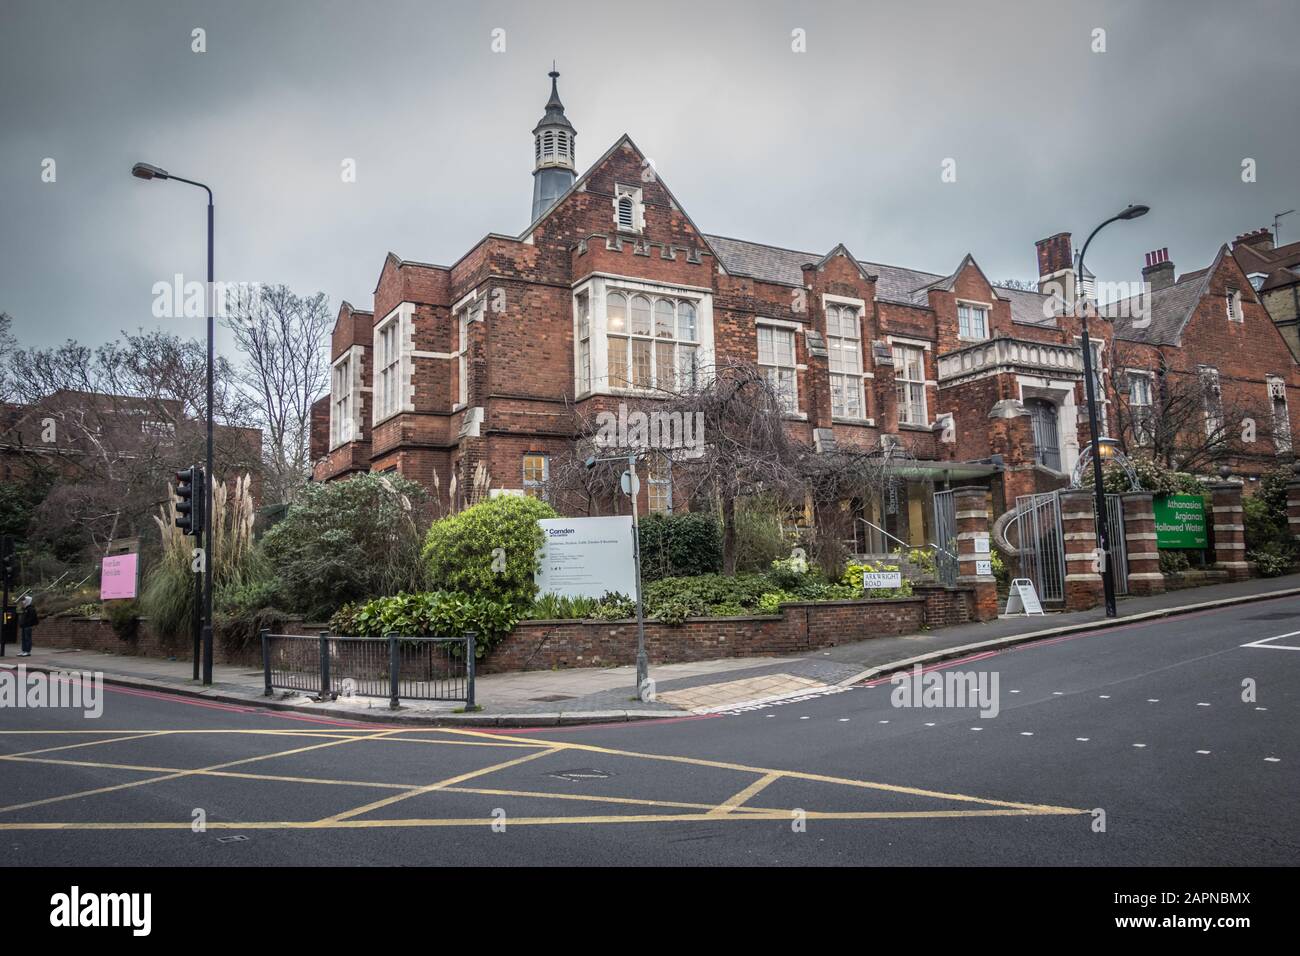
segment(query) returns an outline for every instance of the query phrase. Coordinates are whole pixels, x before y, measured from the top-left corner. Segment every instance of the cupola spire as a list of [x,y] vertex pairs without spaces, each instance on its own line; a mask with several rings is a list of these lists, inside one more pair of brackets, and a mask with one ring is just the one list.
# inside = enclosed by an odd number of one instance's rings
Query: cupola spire
[[558,91],[558,79],[560,75],[554,66],[548,75],[552,82],[550,97],[545,106],[545,113],[534,129],[535,151],[534,187],[531,220],[536,221],[571,187],[576,177],[575,164],[575,148],[576,132],[566,116]]

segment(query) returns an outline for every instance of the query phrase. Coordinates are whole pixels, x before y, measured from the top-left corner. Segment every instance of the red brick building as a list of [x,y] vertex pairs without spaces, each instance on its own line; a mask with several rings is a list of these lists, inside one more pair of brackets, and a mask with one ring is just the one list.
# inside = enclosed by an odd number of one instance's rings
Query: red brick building
[[[1088,433],[1070,235],[1063,233],[1038,242],[1039,292],[995,287],[969,253],[945,275],[861,260],[841,243],[821,252],[799,251],[705,233],[626,134],[581,175],[576,172],[576,133],[564,115],[553,76],[552,97],[535,131],[534,220],[518,235],[490,233],[453,264],[437,265],[386,257],[369,312],[343,303],[332,338],[333,389],[319,406],[315,479],[327,480],[366,470],[393,470],[448,493],[454,474],[460,498],[482,464],[495,488],[527,493],[546,480],[549,460],[572,446],[574,411],[648,393],[666,377],[703,374],[717,361],[756,362],[785,395],[789,428],[808,446],[898,446],[906,452],[897,496],[860,503],[863,516],[913,544],[932,540],[930,499],[936,488],[988,483],[998,512],[1017,495],[1067,485]],[[1291,355],[1233,258],[1220,253],[1211,267],[1155,293],[1151,332],[1098,317],[1090,322],[1108,398],[1104,410],[1108,434],[1116,435],[1118,399],[1109,374],[1117,338],[1149,357],[1166,353],[1181,375],[1205,362],[1217,364],[1222,386],[1267,394],[1276,375],[1285,395],[1300,384]],[[659,486],[642,484],[642,507],[672,508],[671,476],[660,476]],[[1230,321],[1224,312],[1227,294],[1235,293],[1243,317]]]

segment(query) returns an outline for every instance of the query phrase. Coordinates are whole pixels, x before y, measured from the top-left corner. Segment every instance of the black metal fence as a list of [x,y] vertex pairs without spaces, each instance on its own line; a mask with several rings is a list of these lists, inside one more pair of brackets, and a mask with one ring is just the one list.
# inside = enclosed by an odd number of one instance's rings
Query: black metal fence
[[390,707],[397,709],[400,699],[464,701],[468,707],[474,707],[476,634],[470,632],[462,637],[407,637],[365,638],[334,636],[322,631],[318,636],[282,635],[261,631],[266,697],[277,688],[332,698],[342,694],[372,697],[389,697]]

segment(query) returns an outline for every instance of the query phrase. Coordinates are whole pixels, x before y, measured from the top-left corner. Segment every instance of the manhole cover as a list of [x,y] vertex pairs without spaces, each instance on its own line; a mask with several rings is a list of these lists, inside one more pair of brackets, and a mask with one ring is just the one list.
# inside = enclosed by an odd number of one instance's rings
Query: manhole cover
[[572,695],[559,695],[557,694],[533,698],[529,699],[534,702],[555,702],[573,699]]
[[609,773],[598,769],[586,768],[554,772],[547,775],[555,778],[569,780],[580,780],[607,779],[613,776]]

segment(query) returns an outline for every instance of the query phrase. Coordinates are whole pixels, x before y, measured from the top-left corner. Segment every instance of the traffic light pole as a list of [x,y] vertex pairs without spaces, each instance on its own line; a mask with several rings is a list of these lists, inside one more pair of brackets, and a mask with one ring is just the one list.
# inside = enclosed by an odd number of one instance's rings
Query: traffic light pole
[[[200,678],[200,668],[202,621],[203,571],[194,571],[194,593],[192,603],[192,645],[193,679],[197,682]],[[203,533],[196,534],[196,546],[201,549],[203,541]]]
[[[214,233],[214,210],[212,192],[208,188],[207,225],[207,297],[208,305],[207,328],[207,426],[206,466],[204,476],[204,493],[206,497],[204,510],[205,530],[210,527],[213,520],[214,446],[214,316],[215,306],[213,237]],[[208,543],[209,550],[204,552],[204,595],[203,670],[202,683],[211,686],[213,662],[213,578],[216,559],[211,547],[217,536],[209,531],[204,540]]]

